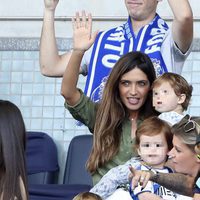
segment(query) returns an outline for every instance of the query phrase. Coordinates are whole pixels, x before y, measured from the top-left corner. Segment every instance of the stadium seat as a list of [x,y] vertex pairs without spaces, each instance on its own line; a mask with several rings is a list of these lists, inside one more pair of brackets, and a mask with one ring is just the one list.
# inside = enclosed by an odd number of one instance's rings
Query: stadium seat
[[57,151],[57,150],[56,146],[53,140],[48,134],[41,132],[27,132],[27,137],[26,158],[27,167],[28,179],[28,183],[31,184],[52,184],[57,183],[57,178],[59,170]]
[[87,135],[83,135],[75,136],[71,141],[69,146],[68,151],[67,157],[63,183],[66,184],[80,184],[91,185],[92,187],[92,181],[91,176],[87,171],[85,166],[91,150],[93,138],[92,135],[88,134]]
[[92,186],[92,180],[90,175],[87,171],[85,167],[85,165],[92,147],[92,142],[93,138],[92,135],[86,134],[88,135],[83,135],[75,136],[71,141],[69,146],[68,151],[66,162],[64,175],[63,184],[33,184],[29,185],[29,199],[32,200],[72,200],[74,196],[80,193],[80,192],[89,191]]

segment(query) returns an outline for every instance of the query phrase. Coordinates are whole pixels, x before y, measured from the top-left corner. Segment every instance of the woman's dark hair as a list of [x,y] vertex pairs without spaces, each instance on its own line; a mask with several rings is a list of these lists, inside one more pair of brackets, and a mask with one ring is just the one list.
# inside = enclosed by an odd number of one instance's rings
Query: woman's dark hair
[[[91,173],[95,172],[98,167],[103,166],[107,162],[118,152],[120,143],[120,139],[122,131],[122,122],[128,117],[129,113],[127,109],[124,105],[120,97],[119,90],[119,84],[122,76],[135,68],[139,69],[146,74],[151,88],[151,86],[156,77],[154,67],[150,59],[146,54],[139,52],[130,52],[120,58],[113,68],[109,76],[104,89],[103,96],[98,109],[94,133],[94,141],[93,148],[88,161],[87,165],[88,169]],[[144,119],[154,114],[155,114],[152,105],[152,92],[150,91],[144,104],[141,108],[139,112],[140,117],[144,118]]]
[[0,100],[0,152],[1,156],[0,157],[0,192],[2,199],[8,200],[12,200],[16,198],[18,199],[22,199],[21,193],[20,182],[21,178],[24,185],[27,197],[28,197],[27,190],[26,168],[25,167],[25,154],[26,134],[24,122],[20,111],[17,106],[12,103],[8,101]]

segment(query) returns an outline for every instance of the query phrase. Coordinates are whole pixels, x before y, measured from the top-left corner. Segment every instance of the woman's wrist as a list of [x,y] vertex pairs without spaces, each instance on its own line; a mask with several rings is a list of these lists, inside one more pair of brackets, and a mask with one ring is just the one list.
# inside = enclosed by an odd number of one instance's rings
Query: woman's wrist
[[159,173],[160,172],[155,171],[157,170],[152,169],[150,171],[149,169],[150,176],[150,180],[154,182],[157,182],[158,181]]

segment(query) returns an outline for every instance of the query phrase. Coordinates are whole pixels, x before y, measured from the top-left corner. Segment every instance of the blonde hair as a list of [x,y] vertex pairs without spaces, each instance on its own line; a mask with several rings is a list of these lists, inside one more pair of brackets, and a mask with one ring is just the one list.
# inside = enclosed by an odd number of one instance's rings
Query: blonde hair
[[[172,133],[180,138],[183,142],[183,143],[187,145],[190,149],[198,154],[200,153],[200,143],[199,139],[200,135],[200,118],[198,117],[191,117],[188,115],[186,115],[181,121],[173,126],[172,127]],[[194,125],[191,127],[189,127],[189,123],[191,123]],[[188,127],[190,128],[187,128]]]
[[102,199],[99,195],[89,192],[84,192],[80,193],[73,198],[72,200],[102,200]]

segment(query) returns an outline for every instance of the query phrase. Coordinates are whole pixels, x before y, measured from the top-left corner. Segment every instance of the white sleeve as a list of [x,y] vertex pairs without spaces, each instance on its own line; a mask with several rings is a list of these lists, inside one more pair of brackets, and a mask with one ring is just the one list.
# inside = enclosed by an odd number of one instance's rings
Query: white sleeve
[[176,199],[177,200],[192,200],[193,198],[188,196],[180,195],[178,195]]
[[167,122],[167,124],[168,122],[170,126],[172,126],[177,123],[181,121],[181,119],[185,116],[174,111],[170,111],[168,112],[164,112],[162,113],[157,117]]
[[82,73],[85,77],[88,73],[88,69],[90,61],[93,48],[93,44],[85,53],[83,57],[81,63],[81,67],[80,65]]
[[191,53],[192,49],[192,44],[186,53],[182,53],[181,51],[175,43],[173,39],[172,33],[172,29],[170,28],[167,32],[165,36],[164,40],[161,47],[161,53],[165,63],[169,72],[173,72],[176,73],[181,74],[183,67],[185,61],[189,54]]
[[104,199],[111,195],[116,190],[119,185],[124,184],[129,182],[128,177],[130,173],[129,168],[130,163],[132,166],[136,168],[137,167],[140,165],[140,161],[136,158],[132,158],[123,165],[120,165],[109,170],[101,179],[90,191],[101,196]]

